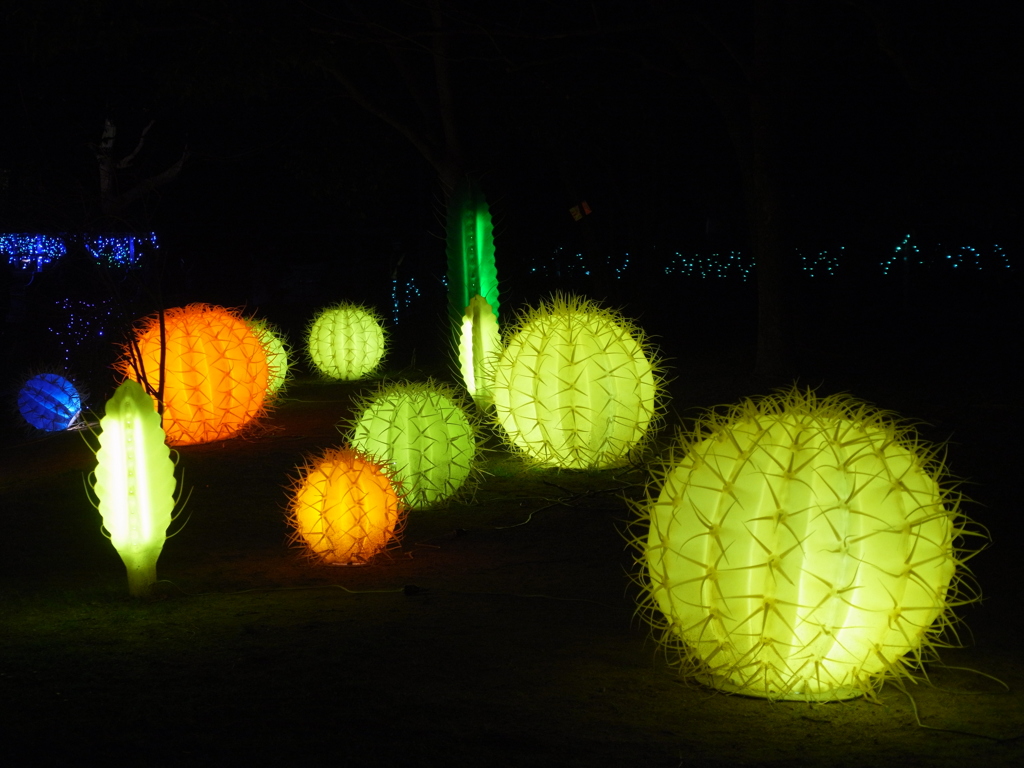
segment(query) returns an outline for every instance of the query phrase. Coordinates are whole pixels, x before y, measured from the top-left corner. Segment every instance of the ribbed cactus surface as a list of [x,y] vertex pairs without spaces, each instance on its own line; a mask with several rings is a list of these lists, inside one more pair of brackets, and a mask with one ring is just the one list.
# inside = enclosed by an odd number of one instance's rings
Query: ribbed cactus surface
[[364,377],[375,371],[382,361],[385,351],[386,338],[381,317],[367,307],[347,302],[343,302],[323,309],[317,314],[307,331],[307,351],[313,364],[326,377],[342,380],[356,380]]
[[496,418],[513,446],[541,464],[566,468],[606,468],[626,463],[643,443],[657,415],[660,385],[653,354],[641,331],[617,313],[583,298],[557,296],[522,314],[508,336],[507,344],[495,361],[491,385]]
[[170,444],[179,445],[209,442],[232,437],[266,411],[270,372],[265,349],[239,312],[222,307],[202,303],[165,310],[162,333],[159,315],[146,318],[137,330],[134,342],[126,346],[118,367],[125,376],[137,381],[144,378],[153,394],[159,391],[163,380],[163,426]]
[[724,415],[708,415],[669,462],[660,491],[643,512],[650,530],[639,542],[648,609],[665,642],[678,651],[682,672],[723,690],[776,699],[842,699],[873,692],[886,676],[911,674],[938,644],[952,605],[960,603],[957,540],[964,532],[957,494],[948,489],[937,453],[885,413],[847,396],[818,397],[794,389],[757,400],[745,400]]
[[477,453],[477,427],[463,401],[451,387],[432,381],[422,382],[402,382],[384,385],[354,407],[355,419],[344,428],[352,445],[390,466],[401,486],[402,496],[410,509],[428,508],[449,500],[464,486],[473,472]]
[[293,529],[293,543],[303,548],[311,560],[332,565],[364,564],[398,542],[401,507],[399,496],[389,471],[385,466],[352,448],[330,448],[307,462],[293,486],[289,506],[289,521]]
[[126,567],[130,594],[140,596],[147,594],[156,579],[156,566],[172,517],[176,484],[173,464],[153,402],[138,383],[128,380],[120,385],[106,405],[105,413],[100,421],[99,444],[93,487],[104,528]]

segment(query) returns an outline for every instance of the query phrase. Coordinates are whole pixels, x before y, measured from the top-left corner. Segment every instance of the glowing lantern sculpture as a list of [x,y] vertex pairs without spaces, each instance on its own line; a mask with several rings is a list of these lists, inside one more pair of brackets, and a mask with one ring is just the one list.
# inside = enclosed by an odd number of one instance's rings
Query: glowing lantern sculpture
[[175,504],[174,466],[153,402],[138,383],[128,380],[121,384],[107,403],[104,417],[100,421],[99,446],[93,486],[104,527],[126,567],[130,595],[145,596],[156,579],[156,564],[163,547]]
[[128,344],[117,368],[128,378],[139,381],[139,366],[152,393],[159,393],[163,366],[163,427],[171,445],[184,445],[211,442],[233,436],[266,412],[270,372],[265,347],[238,312],[217,306],[193,304],[167,310],[164,314],[164,342],[161,346],[161,327],[159,315],[146,318],[136,333],[134,344]]
[[344,428],[352,445],[390,467],[401,486],[406,505],[412,509],[428,508],[447,501],[463,488],[473,472],[478,449],[477,426],[460,397],[449,386],[429,381],[421,383],[402,382],[383,386],[354,407],[355,419]]
[[250,318],[246,322],[263,346],[267,358],[269,373],[268,390],[270,395],[276,395],[281,391],[288,379],[289,374],[291,353],[283,334],[276,326],[263,319]]
[[627,463],[643,444],[658,414],[661,384],[652,352],[640,331],[622,316],[585,299],[558,296],[521,316],[494,366],[492,391],[496,418],[513,446],[543,465],[577,469],[602,469]]
[[459,363],[467,390],[477,404],[484,407],[492,403],[491,385],[492,377],[491,367],[501,348],[501,339],[496,315],[490,306],[482,296],[476,295],[471,300],[463,316],[459,349]]
[[27,423],[37,429],[48,432],[55,432],[69,429],[78,421],[82,408],[82,398],[75,384],[64,376],[54,373],[41,373],[29,378],[19,390],[17,401],[19,411]]
[[499,298],[492,221],[488,204],[482,192],[472,179],[465,177],[454,189],[448,202],[447,247],[449,304],[459,362],[468,391],[482,408],[490,403],[485,368],[489,352],[501,346],[498,328]]
[[479,187],[468,177],[462,180],[453,191],[448,203],[447,234],[448,286],[452,319],[456,324],[460,323],[464,312],[474,296],[482,296],[497,318],[499,309],[498,286],[492,223],[489,207]]
[[293,488],[289,508],[289,521],[294,530],[293,543],[303,548],[310,558],[325,564],[340,565],[364,564],[375,556],[398,543],[401,501],[392,478],[384,466],[352,448],[327,449],[321,456],[308,462]]
[[307,351],[312,362],[321,373],[330,378],[344,380],[355,380],[363,378],[374,372],[380,364],[385,352],[386,338],[381,318],[367,307],[351,303],[343,302],[322,310],[318,313],[307,331]]
[[843,394],[824,398],[794,389],[760,399],[743,401],[724,415],[708,414],[668,466],[660,492],[641,512],[650,530],[637,541],[648,610],[665,643],[677,652],[682,673],[724,691],[772,699],[833,700],[873,694],[886,678],[911,677],[941,644],[942,631],[953,621],[949,608],[977,598],[966,593],[961,566],[966,556],[953,545],[966,532],[958,495],[949,489],[937,449],[924,446],[913,430],[872,407]]

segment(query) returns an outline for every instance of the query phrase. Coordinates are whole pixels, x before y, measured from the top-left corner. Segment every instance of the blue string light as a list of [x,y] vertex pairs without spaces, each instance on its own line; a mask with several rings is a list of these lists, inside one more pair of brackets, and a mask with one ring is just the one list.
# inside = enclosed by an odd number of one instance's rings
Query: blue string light
[[50,331],[58,340],[63,354],[65,371],[70,369],[72,353],[80,347],[87,338],[105,336],[107,328],[111,325],[114,312],[110,298],[100,301],[87,301],[72,299],[63,299],[56,302],[60,315],[66,323],[50,327]]
[[752,275],[755,267],[754,259],[745,256],[742,252],[733,250],[725,253],[697,254],[685,255],[677,251],[668,265],[663,269],[666,275],[678,274],[685,277],[707,279],[720,279],[737,278],[744,282]]
[[8,264],[15,269],[22,271],[38,272],[50,264],[66,255],[67,247],[63,239],[57,236],[41,234],[27,234],[11,233],[9,234],[0,234],[0,255],[7,257]]
[[19,271],[37,273],[66,256],[68,249],[79,241],[95,259],[106,266],[122,268],[132,268],[138,266],[145,254],[159,247],[155,233],[141,234],[111,234],[101,235],[68,233],[50,234],[6,233],[0,235],[0,257],[6,256],[9,265]]
[[392,314],[392,319],[395,325],[399,324],[400,314],[409,309],[415,299],[421,298],[421,292],[414,277],[409,279],[400,285],[397,278],[393,278],[391,282]]

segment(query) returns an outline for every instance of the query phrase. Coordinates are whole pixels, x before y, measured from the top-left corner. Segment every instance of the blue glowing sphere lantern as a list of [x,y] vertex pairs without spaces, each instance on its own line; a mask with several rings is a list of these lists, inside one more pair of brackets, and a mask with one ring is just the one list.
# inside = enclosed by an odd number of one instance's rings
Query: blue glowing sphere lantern
[[27,380],[20,390],[18,396],[18,408],[23,418],[34,428],[48,432],[66,431],[78,420],[82,407],[82,398],[76,386],[68,379],[58,374],[50,373],[42,373],[34,376]]

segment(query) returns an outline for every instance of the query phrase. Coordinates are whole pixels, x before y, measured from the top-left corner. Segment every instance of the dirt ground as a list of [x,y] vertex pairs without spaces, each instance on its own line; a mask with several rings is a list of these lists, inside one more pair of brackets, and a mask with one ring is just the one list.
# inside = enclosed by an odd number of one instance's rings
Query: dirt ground
[[[291,764],[327,761],[341,765],[733,766],[738,765],[1024,765],[1024,661],[1021,646],[1019,523],[1020,399],[1011,359],[1019,356],[1019,311],[1012,327],[995,329],[966,312],[945,320],[944,335],[912,355],[897,341],[873,358],[852,333],[844,346],[805,356],[806,383],[822,392],[847,391],[927,422],[925,437],[950,440],[949,464],[969,481],[970,514],[991,530],[993,545],[973,562],[985,603],[963,609],[966,645],[927,670],[933,685],[910,686],[911,697],[887,684],[877,704],[863,699],[834,704],[778,703],[717,693],[678,679],[635,614],[634,563],[623,532],[648,478],[643,466],[600,473],[530,469],[498,448],[485,458],[486,477],[473,498],[444,509],[410,514],[400,550],[366,567],[313,567],[286,545],[285,486],[304,456],[341,442],[335,427],[360,384],[326,383],[301,375],[261,430],[248,437],[180,450],[183,486],[192,489],[182,529],[164,547],[154,599],[130,600],[120,559],[103,536],[82,484],[95,461],[81,434],[7,437],[0,446],[0,705],[3,754],[30,755],[34,765],[116,761],[140,765]],[[671,402],[662,444],[700,409],[763,390],[745,372],[746,358],[711,343],[673,352]]]

